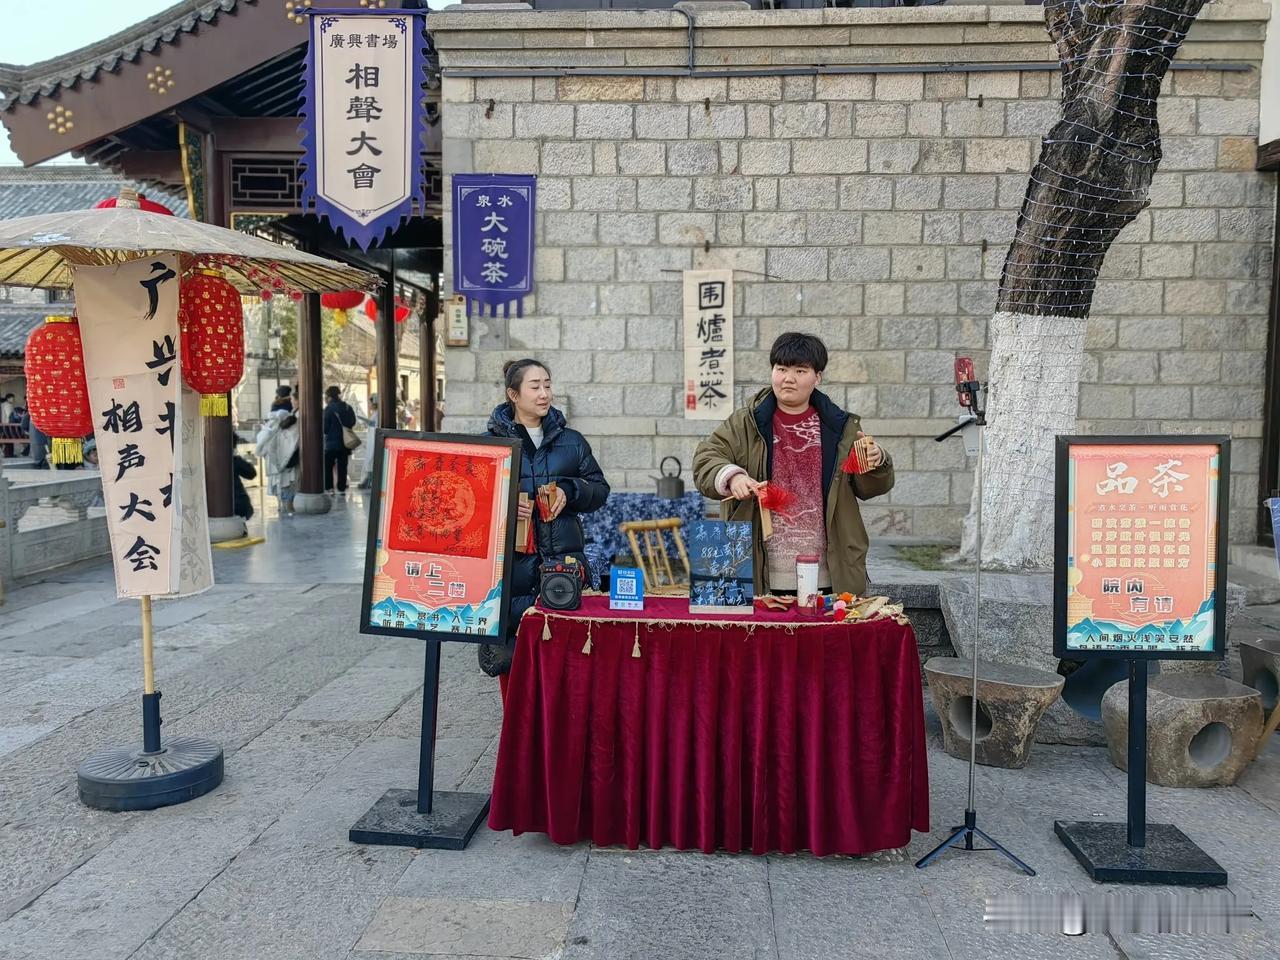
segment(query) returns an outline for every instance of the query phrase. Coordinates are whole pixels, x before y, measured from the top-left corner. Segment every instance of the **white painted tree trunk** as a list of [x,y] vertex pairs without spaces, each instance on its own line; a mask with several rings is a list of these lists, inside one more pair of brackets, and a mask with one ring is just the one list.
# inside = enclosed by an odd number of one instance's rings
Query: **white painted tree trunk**
[[[1081,368],[1084,352],[1086,318],[1000,312],[990,322],[991,350],[984,472],[983,566],[1015,570],[1052,565],[1055,436],[1075,430]],[[975,557],[976,484],[970,511],[964,525],[961,555],[971,560]]]

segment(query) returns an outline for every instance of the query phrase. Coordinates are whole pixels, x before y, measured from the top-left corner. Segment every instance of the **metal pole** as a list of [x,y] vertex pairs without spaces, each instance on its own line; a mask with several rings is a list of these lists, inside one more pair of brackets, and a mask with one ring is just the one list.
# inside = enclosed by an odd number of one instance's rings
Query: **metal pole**
[[[984,427],[980,421],[977,425],[978,448],[976,472],[977,503],[976,522],[975,609],[974,613],[971,694],[970,756],[967,812],[975,812],[975,780],[978,701],[978,656],[980,640],[981,579],[983,536],[982,527],[983,507]],[[971,847],[972,841],[971,835],[966,845]]]
[[144,752],[151,754],[158,753],[161,749],[159,700],[161,695],[155,690],[154,675],[152,603],[151,596],[145,596],[141,598],[142,620],[142,644],[144,677],[143,718]]
[[1128,775],[1128,806],[1127,843],[1133,847],[1144,847],[1146,826],[1147,706],[1147,687],[1148,673],[1146,660],[1130,660],[1129,665],[1129,717],[1127,759]]
[[437,641],[426,641],[424,675],[422,723],[420,745],[418,796],[417,809],[420,814],[429,814],[433,811],[434,750],[436,737],[438,698],[441,657],[441,643]]

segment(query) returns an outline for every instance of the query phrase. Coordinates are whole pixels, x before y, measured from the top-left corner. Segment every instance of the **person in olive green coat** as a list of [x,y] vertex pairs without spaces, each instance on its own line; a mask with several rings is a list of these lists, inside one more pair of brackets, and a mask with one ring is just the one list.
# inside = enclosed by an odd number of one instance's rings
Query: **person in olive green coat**
[[[754,586],[757,596],[796,591],[796,557],[810,555],[819,560],[819,588],[837,593],[865,594],[867,587],[866,556],[870,541],[857,503],[887,493],[895,483],[891,457],[872,441],[868,453],[869,472],[854,475],[841,470],[861,432],[859,417],[840,408],[817,388],[827,363],[827,350],[819,337],[798,333],[784,333],[771,348],[771,387],[760,391],[745,408],[734,411],[696,450],[693,463],[694,484],[705,497],[722,500],[722,518],[754,523]],[[767,545],[762,538],[756,494],[764,481],[784,489],[792,503],[772,514],[773,535]]]

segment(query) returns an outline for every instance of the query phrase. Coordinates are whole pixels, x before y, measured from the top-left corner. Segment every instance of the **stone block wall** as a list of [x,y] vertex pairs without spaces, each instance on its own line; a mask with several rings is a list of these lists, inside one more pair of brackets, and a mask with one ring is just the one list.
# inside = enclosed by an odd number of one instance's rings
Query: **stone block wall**
[[[581,13],[509,15],[484,35],[490,45],[516,38],[516,63],[576,68],[573,75],[480,77],[491,52],[478,46],[481,13],[445,13],[431,18],[444,69],[443,112],[445,174],[474,171],[539,174],[537,287],[521,318],[472,320],[472,346],[447,350],[447,430],[478,430],[500,395],[502,362],[525,354],[545,358],[571,422],[588,436],[615,487],[647,491],[660,459],[674,454],[688,470],[694,446],[712,425],[681,417],[680,270],[709,266],[735,269],[737,399],[742,401],[768,382],[768,348],[775,335],[793,329],[820,334],[833,352],[823,388],[863,420],[895,457],[899,478],[892,494],[863,508],[873,533],[955,538],[969,502],[973,470],[957,441],[937,445],[931,438],[955,420],[952,360],[957,351],[983,358],[998,279],[1040,139],[1058,116],[1059,80],[1037,9],[968,7],[877,10],[804,11],[702,14],[725,38],[740,33],[734,56],[748,63],[774,30],[767,56],[794,64],[840,62],[844,51],[869,57],[858,22],[877,23],[880,58],[898,42],[905,63],[988,60],[1008,59],[1008,69],[788,73],[764,64],[749,76],[588,75],[604,48],[682,58],[683,18],[660,14]],[[1112,248],[1095,301],[1079,408],[1083,433],[1220,432],[1234,436],[1233,538],[1254,540],[1276,178],[1255,171],[1261,23],[1251,5],[1223,4],[1192,38],[1209,68],[1171,71],[1159,108],[1165,154],[1146,210]],[[987,45],[970,39],[978,15]]]

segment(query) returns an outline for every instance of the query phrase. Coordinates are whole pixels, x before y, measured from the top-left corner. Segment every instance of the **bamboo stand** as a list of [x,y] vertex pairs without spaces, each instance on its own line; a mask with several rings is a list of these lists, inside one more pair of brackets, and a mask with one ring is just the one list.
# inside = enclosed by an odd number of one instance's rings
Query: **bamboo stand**
[[223,749],[213,741],[190,737],[171,738],[164,746],[161,740],[160,693],[155,688],[152,597],[144,595],[141,599],[143,674],[143,747],[107,747],[84,761],[77,772],[79,797],[87,806],[110,811],[147,810],[183,802],[210,792],[222,782],[224,771]]

